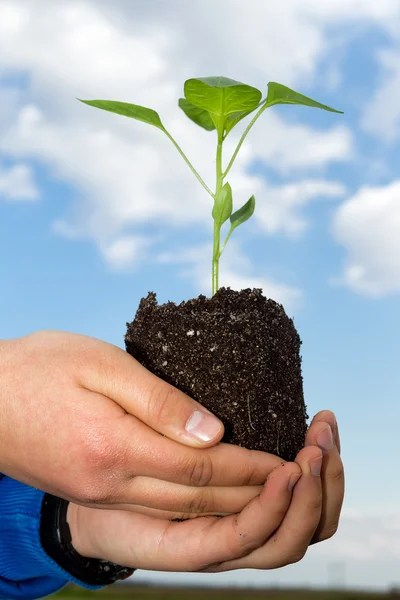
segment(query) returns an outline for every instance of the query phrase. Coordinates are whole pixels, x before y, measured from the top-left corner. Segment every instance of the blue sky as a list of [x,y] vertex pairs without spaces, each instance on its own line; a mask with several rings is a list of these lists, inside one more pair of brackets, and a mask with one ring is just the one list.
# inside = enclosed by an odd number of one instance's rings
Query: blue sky
[[[185,78],[221,74],[266,89],[267,82],[273,79],[346,112],[343,116],[287,105],[271,110],[250,135],[232,172],[231,182],[238,205],[253,193],[257,194],[256,216],[236,233],[221,262],[222,282],[236,288],[260,285],[266,294],[284,303],[302,336],[305,391],[310,415],[325,407],[335,411],[341,427],[347,476],[347,492],[342,527],[335,538],[312,549],[303,563],[275,573],[234,573],[228,577],[235,582],[327,584],[329,563],[344,562],[349,586],[386,586],[397,580],[400,557],[400,524],[398,463],[400,291],[400,7],[397,0],[324,0],[282,0],[279,4],[249,0],[246,14],[239,0],[194,0],[188,7],[179,2],[76,1],[0,0],[0,253],[0,336],[8,339],[43,328],[66,330],[94,336],[122,346],[126,320],[132,320],[141,296],[154,289],[161,301],[187,299],[209,291],[210,209],[206,195],[160,131],[80,105],[74,97],[100,97],[136,102],[156,109],[209,184],[213,185],[213,137],[186,121],[175,106]],[[176,575],[140,574],[145,578],[161,577],[171,581]],[[206,17],[208,3],[216,17],[211,24]],[[229,26],[219,27],[229,6]],[[226,581],[226,576],[216,576],[210,582]]]

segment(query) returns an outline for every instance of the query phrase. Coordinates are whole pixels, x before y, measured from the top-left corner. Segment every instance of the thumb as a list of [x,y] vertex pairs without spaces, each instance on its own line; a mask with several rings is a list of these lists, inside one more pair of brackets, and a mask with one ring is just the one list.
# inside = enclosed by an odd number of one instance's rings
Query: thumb
[[180,391],[156,376],[146,369],[135,359],[121,349],[104,342],[100,342],[101,347],[96,361],[82,375],[81,383],[86,389],[106,396],[117,403],[128,413],[138,418],[153,429],[169,438],[189,446],[198,447],[209,447],[219,443],[225,430],[221,421],[201,405]]

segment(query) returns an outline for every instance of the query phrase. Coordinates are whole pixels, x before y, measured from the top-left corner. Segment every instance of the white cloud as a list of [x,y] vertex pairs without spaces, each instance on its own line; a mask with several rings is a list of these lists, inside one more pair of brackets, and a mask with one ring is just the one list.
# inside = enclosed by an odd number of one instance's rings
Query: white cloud
[[[214,185],[214,138],[185,120],[175,106],[182,81],[197,70],[225,72],[235,62],[238,76],[262,85],[279,73],[286,83],[294,82],[306,73],[313,73],[324,41],[320,26],[299,16],[297,7],[288,16],[284,10],[273,10],[254,4],[255,13],[243,13],[241,3],[230,3],[230,36],[237,29],[247,36],[249,44],[221,44],[227,32],[214,29],[200,3],[180,6],[179,32],[163,11],[157,12],[126,3],[105,4],[80,1],[49,3],[36,0],[27,3],[16,0],[0,0],[0,70],[17,74],[29,73],[28,92],[15,103],[6,123],[0,123],[0,152],[19,158],[32,158],[46,164],[52,174],[77,188],[77,200],[56,230],[93,239],[100,249],[111,240],[147,223],[186,226],[191,223],[204,223],[209,220],[210,200],[160,131],[80,105],[73,97],[110,97],[129,100],[155,107],[207,182]],[[282,173],[322,168],[332,162],[349,160],[352,152],[352,138],[344,126],[334,125],[324,131],[285,122],[273,112],[263,117],[240,153],[231,176],[242,184],[234,193],[248,195],[257,191],[261,203],[269,189],[261,178],[247,175],[247,167],[254,160],[263,161]],[[272,34],[277,28],[281,30],[284,49],[276,55],[274,38],[266,34],[265,27]],[[255,51],[263,55],[262,72],[252,57]],[[305,220],[298,205],[293,219],[299,223]],[[232,135],[225,155],[232,151],[237,138]],[[255,35],[254,28],[262,25],[263,35]],[[291,219],[291,206],[288,202],[285,218]],[[207,53],[204,52],[204,36],[207,32]],[[275,201],[272,196],[269,201],[273,214]],[[196,29],[189,25],[196,15]]]
[[400,516],[384,514],[364,514],[362,512],[346,511],[342,515],[338,532],[327,544],[323,544],[318,548],[318,552],[321,556],[328,555],[331,559],[338,558],[345,560],[368,561],[379,560],[383,558],[390,560],[400,560]]
[[114,270],[123,270],[132,267],[133,264],[137,264],[141,261],[143,261],[148,244],[146,240],[142,238],[131,236],[122,236],[102,248],[102,253],[107,264]]
[[333,234],[338,243],[344,246],[346,253],[346,258],[340,282],[348,286],[351,290],[374,297],[379,297],[389,293],[400,292],[400,179],[386,186],[380,187],[364,187],[339,207],[334,219]]
[[10,167],[2,167],[0,164],[0,200],[13,201],[33,201],[39,199],[39,191],[35,183],[34,174],[32,169],[29,165],[23,164],[15,164]]
[[307,229],[308,223],[303,211],[304,207],[314,201],[323,198],[329,199],[343,196],[345,192],[345,187],[341,184],[333,182],[321,180],[314,180],[310,179],[275,187],[268,187],[264,203],[258,204],[255,216],[262,228],[269,233],[283,232],[290,237],[296,237]]
[[332,163],[350,161],[354,154],[353,141],[350,131],[343,125],[338,125],[320,130],[302,125],[286,123],[272,110],[259,119],[265,119],[261,127],[255,127],[250,134],[249,142],[253,149],[253,158],[285,175],[296,173],[307,170],[319,170]]
[[377,136],[388,142],[392,142],[398,139],[400,135],[400,48],[396,47],[389,50],[383,50],[379,52],[377,57],[380,68],[382,72],[380,85],[374,93],[364,109],[361,124],[364,130]]

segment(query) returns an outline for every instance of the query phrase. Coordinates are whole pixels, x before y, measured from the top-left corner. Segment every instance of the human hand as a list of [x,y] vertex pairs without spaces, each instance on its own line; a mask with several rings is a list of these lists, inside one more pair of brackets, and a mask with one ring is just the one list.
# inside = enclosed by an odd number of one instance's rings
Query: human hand
[[312,543],[316,543],[327,539],[333,536],[337,530],[344,496],[345,482],[343,466],[340,456],[341,448],[340,439],[337,422],[334,414],[331,411],[325,410],[318,413],[314,418],[309,428],[306,438],[305,446],[318,445],[324,454],[321,477],[322,489],[322,505],[320,521],[312,539]]
[[70,504],[68,515],[74,547],[85,556],[109,560],[134,568],[153,570],[219,572],[243,568],[274,569],[299,561],[305,554],[310,544],[330,538],[336,530],[343,499],[344,487],[343,467],[339,456],[340,444],[336,420],[332,412],[323,411],[314,418],[307,435],[306,445],[297,456],[295,463],[282,463],[269,476],[260,496],[251,500],[239,514],[227,516],[221,519],[204,517],[180,523],[168,522],[139,514],[116,511],[104,512]]
[[[278,457],[225,444],[216,445],[223,435],[223,424],[197,403],[149,372],[127,353],[112,345],[87,337],[61,332],[43,331],[14,340],[0,342],[0,471],[15,479],[65,499],[90,506],[128,509],[169,518],[184,518],[202,514],[226,514],[239,512],[259,492],[269,473],[281,461]],[[205,417],[201,429],[192,429],[201,416]]]
[[[320,510],[321,483],[319,475],[312,475],[321,467],[322,455],[318,447],[303,448],[298,463],[283,463],[271,473],[260,495],[252,500],[239,514],[222,517],[201,517],[178,523],[125,511],[106,511],[70,504],[68,513],[73,545],[80,554],[94,558],[101,558],[130,567],[151,570],[178,571],[222,571],[239,568],[275,568],[292,561],[299,545],[308,542],[319,520]],[[304,482],[301,495],[292,498],[292,487],[300,477]]]

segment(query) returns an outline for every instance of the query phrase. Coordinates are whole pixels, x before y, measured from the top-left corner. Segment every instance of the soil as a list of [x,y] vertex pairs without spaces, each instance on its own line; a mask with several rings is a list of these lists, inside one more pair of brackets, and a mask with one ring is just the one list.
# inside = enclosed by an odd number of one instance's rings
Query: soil
[[222,287],[212,298],[201,296],[178,305],[172,302],[158,306],[156,295],[151,292],[141,300],[135,319],[127,325],[125,341],[127,351],[152,372],[192,397],[220,418],[225,426],[224,441],[252,449],[274,453],[286,460],[293,460],[304,444],[307,417],[303,394],[300,351],[301,341],[293,323],[280,304],[264,297],[259,289],[236,291]]

